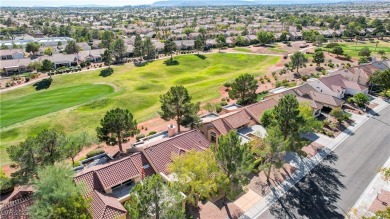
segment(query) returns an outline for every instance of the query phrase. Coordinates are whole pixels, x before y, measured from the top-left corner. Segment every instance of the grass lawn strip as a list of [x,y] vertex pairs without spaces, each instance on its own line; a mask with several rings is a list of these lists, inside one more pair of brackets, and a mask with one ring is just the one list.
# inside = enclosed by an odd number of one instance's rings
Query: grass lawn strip
[[44,115],[77,105],[103,97],[114,92],[113,86],[98,84],[83,84],[76,86],[68,87],[31,93],[27,95],[2,101],[1,100],[0,111],[1,128],[36,117]]

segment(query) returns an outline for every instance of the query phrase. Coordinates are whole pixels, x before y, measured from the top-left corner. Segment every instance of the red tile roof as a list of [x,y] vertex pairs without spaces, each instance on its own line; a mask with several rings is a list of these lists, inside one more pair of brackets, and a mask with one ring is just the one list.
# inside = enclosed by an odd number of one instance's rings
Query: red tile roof
[[340,74],[336,74],[328,77],[324,77],[319,79],[321,82],[332,90],[337,92],[341,91],[341,88],[350,88],[355,90],[359,90],[361,91],[367,89],[365,86],[359,85],[359,84],[355,82],[349,81],[341,75]]
[[31,186],[22,186],[17,188],[16,187],[14,191],[13,192],[7,199],[2,202],[4,203],[0,208],[0,218],[5,219],[14,219],[16,218],[21,219],[25,219],[29,218],[28,213],[28,208],[33,205],[33,201],[32,197],[33,191]]
[[253,118],[254,119],[260,123],[260,117],[263,113],[264,111],[272,108],[276,106],[278,102],[274,99],[267,99],[250,105],[245,107],[246,110]]
[[298,101],[301,102],[308,101],[310,104],[313,109],[320,109],[325,105],[330,106],[341,107],[344,102],[344,101],[333,96],[318,92],[312,87],[308,84],[305,84],[298,87],[292,88],[281,93],[284,95],[291,94],[292,94],[296,96]]
[[310,98],[316,102],[330,106],[341,107],[344,102],[343,100],[333,97],[333,96],[322,93],[316,91],[312,91],[307,94]]
[[92,168],[85,170],[88,172],[82,172],[77,175],[74,179],[76,183],[84,183],[87,188],[87,194],[93,190],[105,190],[113,187],[136,177],[144,175],[148,176],[154,174],[154,172],[151,167],[147,169],[143,173],[143,166],[149,164],[149,163],[145,157],[142,153],[137,153],[124,158],[102,165],[95,166]]
[[97,177],[96,173],[94,171],[90,171],[76,176],[75,178],[74,176],[74,181],[78,184],[82,184],[82,185],[85,190],[84,192],[87,194],[88,194],[94,190],[103,190],[100,181]]
[[134,178],[140,174],[137,167],[134,164],[131,158],[132,157],[127,157],[112,163],[111,164],[99,169],[95,171],[97,177],[102,185],[103,189],[108,189]]
[[119,202],[115,197],[108,196],[101,193],[95,190],[92,193],[92,201],[90,206],[91,210],[92,216],[95,219],[111,219],[118,218],[126,214],[127,212],[126,210]]
[[166,174],[169,173],[168,166],[172,160],[172,155],[181,154],[192,149],[197,150],[204,150],[210,147],[210,142],[197,130],[190,130],[190,131],[183,133],[177,135],[173,137],[165,139],[162,141],[153,142],[148,145],[145,145],[144,148],[145,155],[154,168],[157,173],[162,172]]
[[347,69],[354,74],[358,72],[359,70],[363,71],[364,74],[363,75],[359,74],[361,76],[366,76],[364,77],[368,78],[376,71],[380,69],[376,67],[372,64],[371,63],[367,64],[363,64],[358,66],[352,67]]
[[245,109],[243,109],[223,118],[224,122],[225,122],[231,127],[235,129],[249,123],[251,118],[251,114],[250,116]]
[[234,129],[228,125],[230,124],[225,123],[222,119],[218,119],[211,122],[211,124],[216,128],[219,133],[224,135],[225,134],[226,134],[230,131],[228,130]]
[[210,122],[220,134],[227,134],[230,130],[235,129],[247,124],[252,120],[254,120],[258,123],[260,123],[260,117],[265,110],[270,109],[277,105],[277,101],[274,99],[268,99],[252,104],[242,108],[239,108],[232,112],[223,115]]
[[322,109],[323,105],[309,98],[304,97],[296,96],[298,102],[301,103],[305,103],[303,102],[309,103],[311,108],[314,109]]

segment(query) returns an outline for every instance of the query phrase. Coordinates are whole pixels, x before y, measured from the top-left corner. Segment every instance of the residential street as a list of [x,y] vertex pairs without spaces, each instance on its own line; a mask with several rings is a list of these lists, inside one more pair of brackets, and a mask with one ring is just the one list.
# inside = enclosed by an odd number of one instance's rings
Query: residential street
[[313,169],[310,174],[305,177],[291,189],[285,196],[275,203],[264,213],[258,218],[344,218],[344,216],[353,206],[375,175],[379,167],[381,167],[390,156],[390,107],[387,107],[380,112],[378,116],[370,119],[354,132],[355,133],[338,146],[324,161]]

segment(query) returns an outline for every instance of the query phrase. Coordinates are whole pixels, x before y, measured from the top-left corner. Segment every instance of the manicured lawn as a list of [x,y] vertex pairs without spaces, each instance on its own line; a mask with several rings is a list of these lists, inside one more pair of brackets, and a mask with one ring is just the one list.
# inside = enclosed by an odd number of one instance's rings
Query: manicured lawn
[[346,42],[340,43],[340,45],[342,48],[345,54],[347,54],[351,56],[352,57],[358,57],[358,54],[361,49],[365,47],[368,47],[371,51],[373,56],[374,55],[378,55],[376,52],[380,50],[384,50],[387,54],[387,57],[390,53],[390,43],[382,41],[381,42],[380,40],[375,52],[375,50],[376,44],[369,41],[359,41],[356,45],[356,42]]
[[83,84],[77,86],[67,87],[44,91],[37,92],[11,99],[5,100],[0,102],[0,118],[1,122],[0,126],[1,128],[36,117],[44,115],[87,102],[103,97],[113,92],[115,90],[112,86],[100,84]]
[[[107,77],[99,76],[100,70],[58,76],[54,77],[50,88],[44,91],[35,91],[34,86],[27,86],[1,94],[2,102],[11,103],[18,100],[19,105],[27,108],[23,112],[33,112],[42,110],[45,101],[40,101],[40,95],[51,92],[51,98],[42,96],[51,100],[58,99],[53,106],[57,107],[43,113],[31,114],[23,119],[13,118],[12,122],[26,120],[1,129],[0,146],[0,156],[1,166],[9,162],[4,148],[24,140],[27,136],[34,135],[44,128],[55,128],[69,134],[85,131],[95,135],[95,130],[106,111],[117,107],[129,109],[139,122],[158,116],[159,105],[159,95],[163,94],[173,85],[183,85],[188,89],[194,100],[202,102],[211,100],[219,97],[219,87],[227,81],[231,81],[241,73],[250,73],[256,76],[266,73],[268,67],[277,63],[281,57],[240,54],[217,53],[208,55],[204,57],[193,55],[185,55],[174,58],[180,63],[174,66],[166,66],[163,60],[151,62],[141,67],[137,67],[132,64],[128,64],[120,66],[114,66],[114,73]],[[91,89],[98,89],[94,83],[104,83],[114,86],[116,91],[104,98],[97,99],[113,91],[87,91],[95,94],[89,94],[87,98],[82,96],[86,93],[82,88],[86,84],[92,85]],[[9,107],[8,114],[3,113],[2,107],[1,121],[3,122],[3,115],[10,117],[9,110],[14,108]],[[66,94],[62,95],[59,89],[65,89]],[[68,108],[82,103],[86,104],[76,107]],[[103,94],[101,96],[93,96],[97,93]],[[24,115],[21,111],[17,115]]]
[[252,53],[252,52],[249,48],[241,47],[235,47],[234,50],[242,52]]

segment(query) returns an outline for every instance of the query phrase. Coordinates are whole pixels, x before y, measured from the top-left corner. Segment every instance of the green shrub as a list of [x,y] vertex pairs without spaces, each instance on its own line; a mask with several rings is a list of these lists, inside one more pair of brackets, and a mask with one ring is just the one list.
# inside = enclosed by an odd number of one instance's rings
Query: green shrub
[[153,135],[157,133],[156,131],[152,131],[148,133],[148,136]]
[[231,87],[231,83],[230,82],[226,82],[225,84],[224,82],[224,86],[228,88]]
[[252,169],[255,174],[259,172],[259,167],[261,164],[263,160],[261,159],[263,158],[260,158],[256,159],[252,164],[253,169],[252,167]]
[[269,109],[267,110],[265,110],[261,116],[260,119],[261,124],[265,127],[266,127],[272,124],[274,117],[273,110]]
[[225,101],[221,101],[220,104],[221,106],[225,106],[229,104]]
[[80,164],[80,161],[75,161],[73,165],[73,167],[77,167],[80,166],[81,162]]
[[326,45],[325,48],[333,48],[339,46],[341,46],[337,43],[330,43]]
[[326,132],[325,130],[325,135],[327,135],[329,137],[334,137],[333,133],[332,132],[327,130]]
[[31,75],[30,73],[30,78],[33,79],[40,77],[39,76],[39,74],[37,73],[32,73]]
[[263,85],[264,83],[264,79],[262,78],[260,78],[260,81]]
[[12,191],[12,190],[14,186],[14,185],[11,179],[6,176],[2,170],[1,169],[0,176],[0,194],[4,194]]
[[139,141],[140,139],[145,137],[145,135],[141,133],[141,134],[136,135],[136,141]]
[[354,102],[360,107],[364,107],[369,101],[369,97],[366,94],[362,93],[358,93],[352,98],[354,98]]
[[288,86],[290,87],[294,87],[298,85],[297,84],[296,82],[290,82]]
[[330,124],[330,120],[327,119],[323,121],[323,125],[325,126],[329,126]]
[[333,123],[332,123],[328,125],[330,126],[329,127],[333,130],[337,129],[337,124]]
[[359,64],[369,63],[370,62],[369,58],[365,57],[360,57],[358,61]]
[[215,106],[215,109],[217,113],[220,113],[222,111],[222,107],[220,103],[219,105],[218,102]]
[[93,150],[87,153],[86,158],[88,158],[101,154],[106,152],[102,149],[96,149],[94,150]]

